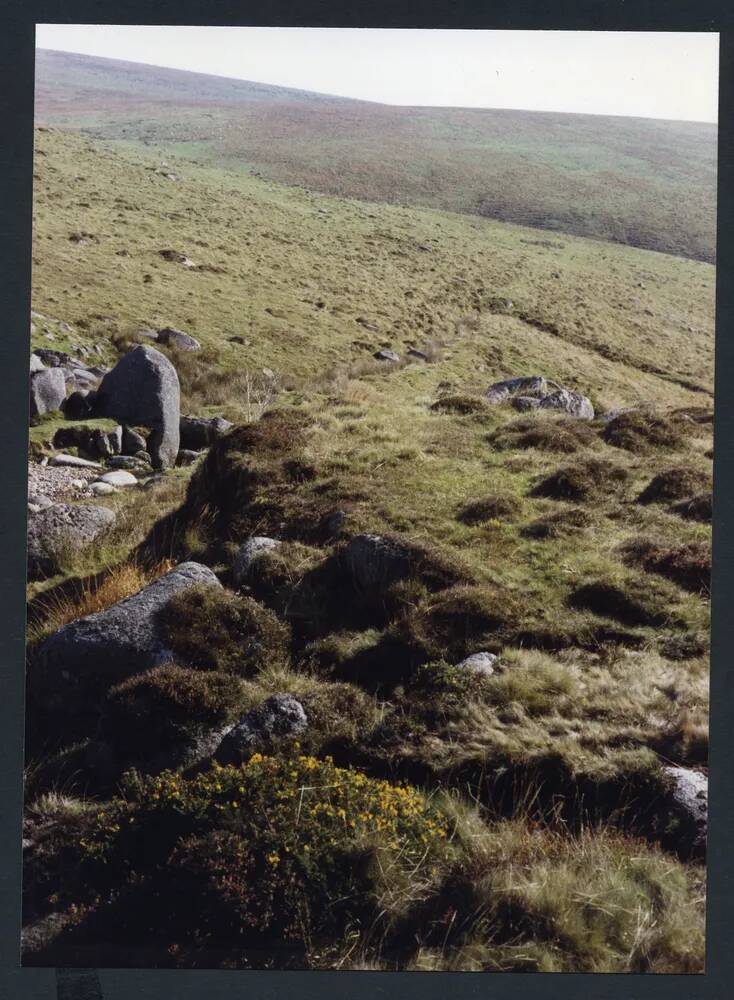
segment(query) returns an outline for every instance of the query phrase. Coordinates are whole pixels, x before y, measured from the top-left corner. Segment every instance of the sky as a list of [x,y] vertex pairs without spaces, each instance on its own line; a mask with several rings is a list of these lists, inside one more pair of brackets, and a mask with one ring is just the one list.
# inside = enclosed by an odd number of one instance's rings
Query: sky
[[497,108],[618,115],[716,122],[718,109],[718,33],[515,31],[420,29],[262,28],[241,27],[98,25],[36,25],[37,47],[127,60],[391,104]]

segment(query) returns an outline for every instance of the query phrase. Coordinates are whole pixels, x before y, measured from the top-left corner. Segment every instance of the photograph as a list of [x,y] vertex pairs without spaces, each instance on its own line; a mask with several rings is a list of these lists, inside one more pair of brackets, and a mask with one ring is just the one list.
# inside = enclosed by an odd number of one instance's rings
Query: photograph
[[68,24],[35,25],[31,306],[28,415],[25,724],[20,961],[25,968],[702,975],[705,971],[719,71],[718,32]]

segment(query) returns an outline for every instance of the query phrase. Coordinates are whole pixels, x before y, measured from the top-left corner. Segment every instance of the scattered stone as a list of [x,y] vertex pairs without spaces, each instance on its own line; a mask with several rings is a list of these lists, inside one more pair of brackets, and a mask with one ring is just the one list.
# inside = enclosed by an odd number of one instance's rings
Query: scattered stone
[[137,478],[130,472],[123,469],[116,469],[103,474],[99,478],[96,482],[110,485],[114,487],[124,487],[137,485]]
[[62,453],[53,456],[51,460],[51,465],[56,466],[79,468],[99,469],[102,466],[96,462],[76,456]]
[[[150,458],[145,451],[142,453],[138,453],[134,456],[126,455],[117,455],[112,457],[108,463],[110,467],[114,469],[143,470],[150,471]],[[141,454],[146,458],[141,458]]]
[[32,374],[30,378],[30,417],[40,416],[60,409],[66,397],[66,384],[63,373],[59,368],[47,368]]
[[92,413],[92,404],[95,396],[90,392],[86,390],[74,390],[66,400],[63,406],[63,412],[67,419],[72,420],[82,420],[90,417]]
[[308,725],[308,718],[302,705],[291,693],[279,693],[271,696],[245,716],[223,739],[216,754],[217,761],[222,764],[239,763],[257,749],[269,747],[276,738],[294,737],[303,733]]
[[[209,567],[193,562],[186,561],[138,592],[106,609],[67,624],[47,639],[40,648],[37,660],[39,670],[48,683],[49,695],[58,694],[63,706],[65,691],[87,681],[103,686],[112,685],[130,676],[167,662],[176,662],[181,666],[181,655],[174,656],[160,620],[160,613],[174,595],[190,587],[202,584],[219,588],[221,584]],[[112,514],[109,508],[95,506],[86,509]]]
[[70,366],[74,364],[74,359],[68,354],[64,352],[45,348],[37,348],[34,353],[39,357],[45,365],[52,368],[66,366]]
[[561,388],[553,383],[549,383],[542,375],[516,377],[496,382],[490,386],[484,397],[492,404],[500,404],[512,396],[521,396],[541,398],[548,394],[550,384],[555,388]]
[[363,317],[358,317],[355,322],[360,325],[365,329],[372,332],[378,332],[379,328],[378,325],[370,322]]
[[140,451],[146,451],[147,445],[145,437],[138,432],[128,427],[124,426],[122,429],[121,452],[124,455],[133,455]]
[[169,262],[174,262],[187,267],[195,267],[194,262],[189,259],[186,255],[178,251],[171,249],[158,250],[159,255],[165,260]]
[[688,768],[676,766],[667,766],[662,769],[670,785],[671,800],[670,804],[672,813],[680,825],[678,833],[679,847],[684,852],[699,855],[705,851],[707,831],[708,791],[708,779],[705,774]]
[[181,448],[195,451],[209,447],[213,442],[221,437],[230,430],[233,425],[231,422],[219,417],[206,418],[202,417],[182,416],[179,423],[180,443]]
[[541,405],[541,399],[537,397],[521,395],[522,396],[515,396],[511,398],[511,404],[513,408],[521,412],[525,412],[536,409]]
[[429,360],[427,353],[422,350],[414,348],[410,348],[406,351],[409,356],[414,357],[420,360],[427,361]]
[[400,363],[400,357],[394,351],[383,349],[374,353],[374,357],[378,360],[382,360],[394,363]]
[[357,589],[370,590],[393,581],[406,573],[410,564],[409,552],[392,540],[376,534],[362,534],[354,537],[349,543],[344,553],[345,560]]
[[201,347],[200,343],[197,339],[182,331],[170,327],[166,327],[158,331],[157,336],[158,343],[168,346],[173,346],[182,351],[198,351]]
[[28,494],[28,500],[29,504],[32,504],[40,509],[44,509],[53,505],[53,500],[49,497],[43,494]]
[[179,467],[191,466],[203,453],[203,452],[187,449],[180,449],[177,458],[176,465]]
[[179,448],[180,392],[179,380],[175,368],[163,354],[151,347],[140,345],[130,350],[102,380],[95,402],[95,411],[98,415],[113,417],[125,423],[150,427],[152,432],[148,440],[148,449],[155,468],[173,467]]
[[60,560],[67,552],[83,549],[108,531],[115,522],[115,513],[108,508],[77,504],[56,503],[29,516],[27,534],[29,576],[33,579],[57,572]]
[[255,563],[267,553],[281,546],[281,541],[272,538],[261,536],[254,536],[246,541],[239,549],[234,559],[232,568],[234,583],[238,587],[247,582]]
[[95,496],[107,496],[118,492],[115,486],[108,482],[101,481],[97,481],[90,484],[89,487],[90,492]]
[[467,657],[457,665],[462,668],[487,676],[491,676],[494,672],[499,659],[497,655],[482,650]]
[[574,391],[563,388],[543,397],[539,404],[541,409],[552,409],[561,410],[572,416],[582,419],[592,420],[594,416],[594,408],[588,397]]

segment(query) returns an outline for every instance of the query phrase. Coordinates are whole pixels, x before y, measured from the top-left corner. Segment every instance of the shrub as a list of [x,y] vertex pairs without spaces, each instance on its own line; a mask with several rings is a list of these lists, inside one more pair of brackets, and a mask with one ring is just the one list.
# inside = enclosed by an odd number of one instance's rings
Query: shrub
[[552,451],[566,453],[572,453],[593,443],[596,435],[590,426],[584,421],[568,416],[554,416],[535,414],[510,421],[491,435],[489,441],[497,448],[503,450],[536,448],[543,451]]
[[277,618],[275,614],[252,599],[214,587],[191,587],[175,596],[162,611],[162,622],[166,630],[171,648],[184,662],[198,669],[219,671],[249,676],[268,666],[283,663],[287,658],[290,635],[288,627]]
[[541,480],[531,491],[531,496],[563,500],[582,501],[590,498],[603,490],[608,489],[627,480],[628,474],[626,470],[605,460],[595,459],[588,459],[577,464],[563,467]]
[[471,503],[464,507],[458,516],[459,520],[468,525],[475,525],[496,519],[511,518],[521,510],[521,501],[516,497],[509,495],[490,495]]
[[689,498],[694,494],[710,487],[710,476],[700,471],[686,467],[677,467],[665,471],[655,476],[640,494],[637,499],[640,504],[663,503]]
[[657,414],[653,411],[640,409],[621,413],[607,423],[601,433],[601,437],[607,444],[636,453],[643,453],[651,449],[675,449],[684,445],[686,424],[680,416]]
[[[368,778],[364,774],[336,767],[330,758],[322,760],[303,755],[280,759],[255,754],[244,766],[219,768],[187,780],[169,772],[154,778],[129,777],[124,797],[100,808],[91,830],[81,843],[82,857],[97,860],[106,871],[118,870],[133,878],[154,876],[165,899],[168,927],[157,928],[172,944],[211,944],[222,950],[269,941],[271,958],[275,942],[291,941],[306,946],[365,919],[371,923],[377,916],[373,904],[375,882],[408,873],[412,877],[431,878],[444,861],[449,824],[446,816],[417,790]],[[134,935],[146,932],[139,922],[129,921],[128,930]]]

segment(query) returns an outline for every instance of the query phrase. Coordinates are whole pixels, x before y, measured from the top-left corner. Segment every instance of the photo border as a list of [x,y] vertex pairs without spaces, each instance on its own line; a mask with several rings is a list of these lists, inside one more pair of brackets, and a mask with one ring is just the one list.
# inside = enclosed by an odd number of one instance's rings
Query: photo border
[[[0,537],[2,596],[0,603],[1,734],[0,783],[0,996],[20,1000],[147,1000],[168,996],[181,1000],[233,1000],[233,993],[258,1000],[273,1000],[286,992],[307,1000],[331,996],[368,1000],[397,993],[411,1000],[441,1000],[448,987],[457,1000],[482,996],[535,998],[564,996],[568,1000],[659,997],[663,1000],[703,1000],[730,995],[734,982],[734,855],[727,834],[734,829],[734,746],[731,729],[734,713],[734,690],[728,666],[734,635],[734,617],[727,607],[734,598],[734,518],[728,498],[734,496],[734,391],[734,101],[734,11],[726,0],[563,0],[550,5],[536,0],[502,0],[490,3],[389,0],[273,0],[251,3],[228,0],[117,0],[3,0],[0,16],[0,113],[4,134],[0,150],[0,312],[5,324],[0,344],[0,370],[4,375],[0,404]],[[337,27],[422,27],[512,29],[717,31],[721,32],[716,327],[715,424],[711,674],[711,802],[707,865],[708,875],[706,971],[702,976],[607,974],[223,971],[102,969],[85,972],[19,967],[21,860],[22,745],[24,721],[25,548],[27,425],[19,416],[27,411],[32,199],[34,24],[51,23],[194,24]]]

